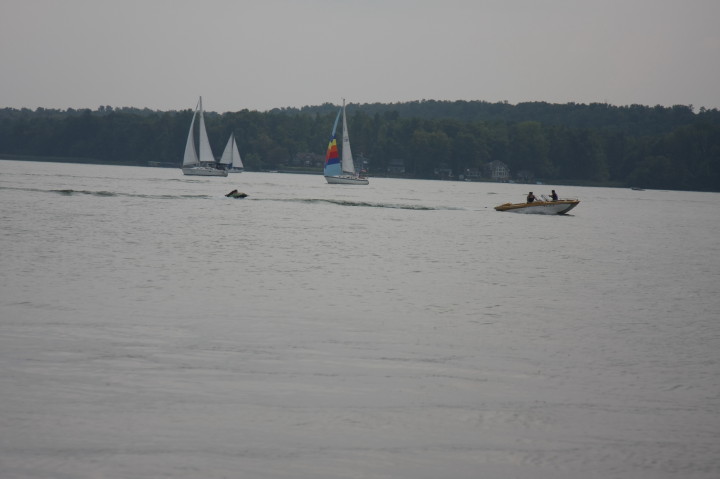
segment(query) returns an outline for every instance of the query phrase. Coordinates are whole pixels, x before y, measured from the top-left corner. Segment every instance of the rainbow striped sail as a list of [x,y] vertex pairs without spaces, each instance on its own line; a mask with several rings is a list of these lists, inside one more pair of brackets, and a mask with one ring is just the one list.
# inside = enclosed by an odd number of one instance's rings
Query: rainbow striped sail
[[342,109],[339,111],[335,121],[327,150],[324,171],[324,176],[338,176],[342,174],[342,170],[336,138],[336,131]]

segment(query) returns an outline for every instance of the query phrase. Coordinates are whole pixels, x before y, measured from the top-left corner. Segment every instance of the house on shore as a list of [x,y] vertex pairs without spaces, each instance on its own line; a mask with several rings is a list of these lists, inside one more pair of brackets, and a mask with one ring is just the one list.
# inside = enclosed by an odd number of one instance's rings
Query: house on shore
[[495,160],[485,165],[486,176],[493,181],[502,182],[507,182],[511,179],[510,170],[506,164],[499,160]]

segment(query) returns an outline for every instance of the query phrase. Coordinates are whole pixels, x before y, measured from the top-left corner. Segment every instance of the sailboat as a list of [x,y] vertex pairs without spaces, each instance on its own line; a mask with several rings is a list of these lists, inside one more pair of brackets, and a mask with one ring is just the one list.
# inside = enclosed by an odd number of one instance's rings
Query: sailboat
[[224,166],[227,171],[232,172],[242,172],[244,168],[234,136],[232,132],[227,143],[224,151],[220,159],[219,163]]
[[[343,104],[335,120],[327,150],[324,171],[324,175],[328,184],[334,184],[368,185],[370,180],[357,174],[355,170],[350,144],[349,135],[345,110],[345,101],[343,98]],[[343,118],[342,157],[341,162],[338,153],[336,137],[336,130],[341,113]]]
[[[206,130],[202,106],[202,98],[200,98],[192,119],[187,139],[182,168],[184,175],[205,176],[227,176],[228,172],[224,169],[220,169],[218,163],[216,162],[212,152]],[[199,155],[196,151],[194,136],[194,128],[196,117],[199,117]]]

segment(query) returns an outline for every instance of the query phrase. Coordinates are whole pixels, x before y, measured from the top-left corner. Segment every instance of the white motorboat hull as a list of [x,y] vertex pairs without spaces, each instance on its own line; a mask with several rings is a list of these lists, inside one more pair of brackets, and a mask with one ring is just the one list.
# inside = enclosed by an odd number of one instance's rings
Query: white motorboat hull
[[228,175],[227,170],[223,170],[212,167],[196,166],[194,167],[183,167],[182,170],[184,175],[195,176],[212,176],[227,177]]
[[527,214],[561,215],[567,213],[579,204],[579,200],[572,199],[563,199],[565,200],[551,201],[538,201],[531,203],[521,203],[515,204],[507,203],[494,208],[498,211],[504,211]]
[[327,183],[332,184],[339,184],[362,185],[369,185],[369,180],[365,178],[356,177],[348,176],[325,176]]

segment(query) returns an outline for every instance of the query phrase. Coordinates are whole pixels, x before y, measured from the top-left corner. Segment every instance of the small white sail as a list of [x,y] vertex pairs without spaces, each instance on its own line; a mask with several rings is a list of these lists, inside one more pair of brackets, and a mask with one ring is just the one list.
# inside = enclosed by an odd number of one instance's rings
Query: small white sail
[[229,168],[229,167],[236,168],[244,168],[242,163],[237,145],[234,137],[234,133],[231,133],[227,143],[220,160],[219,163],[224,165]]
[[227,143],[220,160],[219,163],[223,165],[227,168],[231,168],[235,170],[239,170],[243,169],[243,165],[237,145],[234,137],[234,133],[231,133]]
[[197,154],[195,149],[194,134],[194,128],[195,118],[197,114],[197,107],[193,115],[187,139],[184,156],[183,163],[183,167],[197,165],[198,163],[198,159]]
[[215,158],[212,152],[206,129],[205,124],[202,106],[202,100],[200,96],[199,105],[199,112],[200,118],[199,122],[200,126],[199,151],[199,161],[202,163],[207,163],[214,162]]
[[228,167],[233,163],[233,150],[232,146],[234,138],[234,134],[232,132],[227,143],[220,159],[219,163]]
[[343,127],[342,150],[342,170],[344,174],[356,175],[350,144],[349,135],[349,131],[347,125],[345,106],[345,102],[343,98]]
[[237,144],[233,137],[233,153],[232,158],[231,167],[237,169],[243,169],[244,167],[238,148]]

